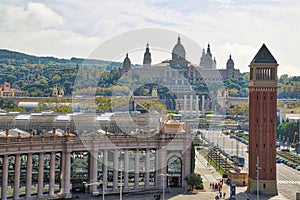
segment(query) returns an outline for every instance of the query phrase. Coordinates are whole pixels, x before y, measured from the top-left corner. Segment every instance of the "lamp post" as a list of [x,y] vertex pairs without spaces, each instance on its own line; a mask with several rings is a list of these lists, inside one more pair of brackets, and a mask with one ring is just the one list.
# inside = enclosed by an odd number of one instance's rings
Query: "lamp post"
[[257,155],[257,161],[256,168],[257,178],[256,176],[257,180],[257,200],[259,200],[259,168],[260,170],[259,163],[259,158]]
[[120,200],[122,200],[122,164],[123,164],[121,159],[121,163],[119,164],[121,164],[120,169],[121,167],[120,180]]
[[120,200],[122,200],[122,176],[123,162],[123,158],[122,160],[124,153],[123,151],[120,151]]
[[102,173],[102,179],[103,177],[102,186],[102,199],[105,200],[105,196],[104,185],[104,180],[103,171]]
[[163,200],[165,200],[165,188],[164,190],[165,186],[165,178],[169,175],[167,174],[160,174],[158,175],[163,177],[163,188],[162,186],[163,192]]

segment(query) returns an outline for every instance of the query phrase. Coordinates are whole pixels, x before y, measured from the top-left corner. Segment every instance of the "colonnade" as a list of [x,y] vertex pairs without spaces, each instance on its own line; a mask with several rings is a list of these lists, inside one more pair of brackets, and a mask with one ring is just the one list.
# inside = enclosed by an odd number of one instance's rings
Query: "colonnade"
[[[190,95],[189,103],[188,100],[187,95],[184,95],[183,104],[183,113],[185,118],[190,117],[198,117],[200,113],[199,110],[199,96],[197,95]],[[189,104],[189,109],[188,107]]]
[[[100,149],[102,150],[93,149],[89,151],[90,161],[88,166],[89,180],[86,185],[89,185],[89,192],[102,192],[103,187],[106,193],[119,191],[120,186],[119,179],[120,179],[119,172],[125,173],[122,176],[122,186],[125,191],[135,189],[144,189],[154,187],[161,187],[161,183],[156,180],[162,178],[158,177],[158,173],[166,173],[166,161],[164,160],[166,152],[162,152],[155,149],[145,148],[132,148],[130,149]],[[73,152],[69,149],[61,152],[52,151],[48,152],[29,153],[2,155],[2,170],[1,174],[2,180],[1,195],[1,199],[5,200],[12,196],[8,196],[8,189],[10,184],[7,177],[13,172],[14,180],[13,185],[13,199],[21,199],[20,187],[21,171],[22,169],[24,173],[24,168],[21,169],[21,156],[26,156],[26,175],[25,198],[23,193],[21,197],[27,199],[36,198],[42,198],[46,196],[55,197],[55,196],[66,197],[71,197],[71,187],[72,183],[71,179],[72,175],[71,166],[72,164],[71,159]],[[133,187],[129,186],[129,164],[130,160],[129,155],[129,151],[134,151],[134,180]],[[108,189],[108,181],[109,151],[113,153],[113,187]],[[38,157],[37,176],[37,182],[36,193],[32,194],[33,190],[35,184],[33,180],[33,156]],[[143,175],[144,186],[140,186],[140,150],[145,151],[144,158],[145,156]],[[151,157],[154,161],[151,172],[155,174],[155,180],[152,180],[153,184],[150,184],[150,158],[151,150],[155,151],[155,157]],[[99,154],[103,155],[102,176],[101,181],[98,174]],[[12,161],[14,165],[14,169],[9,169],[10,164],[9,158],[13,157]],[[59,167],[59,181],[56,180],[56,175],[55,170]],[[49,181],[45,181],[45,169],[47,169],[47,173],[49,173]],[[44,159],[46,155],[50,158],[50,163],[45,164]],[[49,188],[47,188],[47,194],[44,194],[45,190],[45,184],[49,184]],[[104,184],[102,188],[98,187],[100,183]],[[60,189],[61,190],[57,191],[57,183]],[[56,162],[59,158],[59,163]],[[159,152],[159,156],[156,154]],[[155,168],[153,172],[153,167]]]

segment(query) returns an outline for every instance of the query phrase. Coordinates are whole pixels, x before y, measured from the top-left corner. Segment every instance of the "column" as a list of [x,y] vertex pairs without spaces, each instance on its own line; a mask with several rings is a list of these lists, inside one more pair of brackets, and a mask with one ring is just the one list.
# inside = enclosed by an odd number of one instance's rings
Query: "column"
[[145,175],[144,180],[145,178],[145,188],[148,188],[149,186],[150,169],[150,149],[146,149],[145,164]]
[[136,190],[139,186],[139,149],[136,149],[135,152],[135,161],[134,168],[135,174],[134,187]]
[[206,115],[205,114],[205,95],[202,95],[202,116]]
[[184,95],[184,119],[186,117],[187,113],[187,95]]
[[156,176],[155,181],[155,187],[157,188],[161,187],[160,183],[161,177],[158,175],[161,174],[161,148],[157,148],[156,150],[155,159],[155,173],[156,171],[155,176]]
[[50,159],[50,176],[49,191],[50,196],[54,196],[55,188],[55,152],[51,152]]
[[129,170],[128,171],[129,163],[129,154],[128,149],[125,150],[124,161],[124,190],[128,189],[128,184]]
[[60,182],[61,182],[60,186],[61,186],[60,190],[60,194],[64,194],[65,192],[65,180],[64,176],[65,178],[65,174],[64,170],[65,168],[66,152],[64,151],[61,152],[61,158],[60,156],[61,161],[60,172],[60,180],[61,178]]
[[2,200],[6,200],[7,198],[8,182],[8,155],[4,155],[3,157],[3,161],[2,176],[2,180],[1,195],[2,195],[1,198]]
[[113,175],[113,188],[114,190],[118,190],[118,168],[119,170],[118,161],[118,151],[116,148],[114,151],[114,155],[113,170],[114,174]]
[[65,174],[64,178],[65,182],[64,183],[64,187],[65,189],[64,188],[65,197],[67,198],[71,196],[70,193],[70,179],[71,173],[70,174],[71,165],[71,159],[69,150],[68,149],[65,153],[65,171],[64,176]]
[[162,146],[164,147],[159,148],[156,152],[157,157],[156,158],[156,177],[157,179],[156,183],[156,187],[161,188],[163,187],[163,179],[164,179],[167,172],[166,171],[166,160],[167,156],[166,151],[166,147]]
[[193,113],[193,95],[190,95],[190,114],[189,112],[190,119],[192,117]]
[[[92,183],[96,183],[97,181],[97,177],[98,165],[97,161],[98,155],[98,151],[95,151],[95,150],[90,154],[91,158],[91,165],[92,165],[90,169],[91,169],[91,176],[90,180]],[[97,185],[99,184],[93,184],[90,186],[90,190],[92,193],[97,191]]]
[[104,150],[103,153],[103,182],[104,186],[103,187],[105,191],[107,188],[107,174],[108,158],[108,154],[107,150]]
[[195,104],[196,108],[195,106],[196,112],[196,117],[199,117],[199,97],[200,96],[196,95],[196,106]]
[[15,171],[14,169],[15,174],[14,177],[15,175],[14,180],[14,199],[19,199],[19,195],[20,181],[20,165],[21,159],[20,154],[17,154],[15,158]]
[[44,185],[43,181],[44,173],[43,174],[44,170],[43,161],[44,154],[41,152],[40,154],[39,152],[39,157],[38,172],[38,198],[42,198],[43,194],[43,185]]
[[30,152],[27,156],[27,161],[26,176],[26,197],[28,200],[31,196],[31,192],[32,180],[32,155]]

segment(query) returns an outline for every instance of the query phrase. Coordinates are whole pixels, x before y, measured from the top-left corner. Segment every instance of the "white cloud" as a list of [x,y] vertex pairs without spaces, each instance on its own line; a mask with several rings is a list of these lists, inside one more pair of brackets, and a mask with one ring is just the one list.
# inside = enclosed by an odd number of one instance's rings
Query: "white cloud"
[[[211,43],[212,51],[217,60],[219,67],[224,67],[231,52],[236,65],[243,72],[248,71],[248,65],[262,44],[265,43],[280,64],[279,73],[287,73],[295,75],[300,74],[300,67],[298,67],[298,53],[300,29],[298,25],[300,18],[300,3],[296,1],[262,0],[205,0],[201,1],[167,0],[162,1],[154,0],[149,1],[133,0],[128,1],[110,0],[92,0],[88,1],[58,0],[49,1],[37,0],[27,3],[16,0],[14,4],[0,5],[0,48],[9,48],[24,51],[35,54],[53,55],[58,57],[85,56],[103,42],[119,34],[136,29],[153,27],[158,28],[164,28],[185,35],[206,48],[207,43]],[[198,64],[202,52],[189,52],[187,47],[187,56],[194,63]],[[173,37],[169,45],[171,50],[177,39]],[[132,59],[132,62],[141,63],[142,59],[142,53],[140,58]],[[145,43],[152,42],[145,38]],[[126,46],[121,48],[126,49]]]
[[41,29],[59,27],[63,24],[63,20],[61,16],[51,10],[50,8],[43,4],[39,3],[29,2],[25,8],[7,5],[4,6],[4,12],[5,12],[3,16],[3,25],[10,30],[13,31],[17,29]]
[[95,48],[100,41],[100,39],[96,37],[89,37],[75,32],[71,30],[64,29],[64,21],[62,16],[55,12],[49,7],[41,3],[29,2],[28,4],[15,6],[9,5],[3,5],[0,10],[3,11],[0,23],[0,48],[6,48],[31,54],[38,55],[48,55],[60,57],[71,57],[75,56],[82,57],[86,57],[94,47]]

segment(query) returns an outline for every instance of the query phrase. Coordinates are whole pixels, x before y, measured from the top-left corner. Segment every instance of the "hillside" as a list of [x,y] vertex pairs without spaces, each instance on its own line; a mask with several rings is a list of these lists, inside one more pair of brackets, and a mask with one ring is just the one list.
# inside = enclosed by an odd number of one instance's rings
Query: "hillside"
[[40,57],[12,51],[0,49],[0,85],[4,82],[9,82],[13,88],[25,91],[25,96],[51,96],[52,92],[52,88],[56,85],[61,86],[65,89],[65,94],[70,95],[72,91],[74,82],[79,68],[82,67],[87,71],[87,77],[90,70],[94,77],[108,71],[115,70],[122,66],[122,63],[118,62],[105,61],[101,60],[77,58],[65,59],[61,59],[53,57]]
[[96,65],[99,67],[106,67],[110,65],[116,66],[117,67],[121,67],[122,63],[116,62],[107,61],[92,59],[74,58],[74,57],[70,59],[61,59],[49,56],[41,57],[26,54],[18,52],[8,50],[4,49],[0,49],[0,63],[3,64],[20,66],[26,64],[76,64],[83,64],[88,66],[92,65]]

